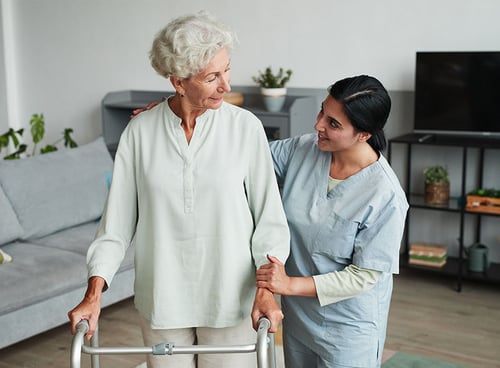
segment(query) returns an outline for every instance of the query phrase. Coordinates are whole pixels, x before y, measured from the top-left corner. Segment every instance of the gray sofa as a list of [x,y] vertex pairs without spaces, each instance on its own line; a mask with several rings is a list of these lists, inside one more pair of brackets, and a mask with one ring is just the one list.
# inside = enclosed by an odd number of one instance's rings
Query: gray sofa
[[[12,257],[12,262],[0,264],[0,349],[60,325],[68,322],[67,312],[80,302],[85,292],[87,276],[86,261],[86,251],[95,234],[107,195],[113,163],[102,138],[74,149],[65,149],[52,153],[14,161],[0,160],[0,250]],[[103,307],[133,295],[134,270],[133,265],[133,247],[128,250],[125,260],[109,288],[103,295]]]

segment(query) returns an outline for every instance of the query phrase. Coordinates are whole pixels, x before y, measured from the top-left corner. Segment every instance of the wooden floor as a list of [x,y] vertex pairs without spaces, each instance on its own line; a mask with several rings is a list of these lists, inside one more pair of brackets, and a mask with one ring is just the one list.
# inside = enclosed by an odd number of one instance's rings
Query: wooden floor
[[455,291],[455,278],[441,277],[435,273],[412,269],[402,269],[401,274],[395,278],[395,287],[391,307],[388,330],[385,348],[396,351],[401,351],[431,357],[450,362],[461,363],[469,367],[485,368],[500,367],[500,284],[483,284],[465,281],[461,293]]
[[[387,336],[386,349],[407,352],[480,368],[500,367],[500,285],[465,283],[461,294],[454,291],[454,280],[440,277],[433,273],[404,269],[396,278]],[[7,348],[0,349],[0,368],[69,368],[69,352],[71,339],[68,324]],[[140,331],[135,323],[136,313],[131,300],[127,300],[102,310],[100,344],[104,346],[142,346],[142,341]],[[144,361],[144,356],[139,355],[117,356],[101,356],[101,368],[131,368]],[[82,359],[82,367],[90,367],[90,359],[85,354]]]

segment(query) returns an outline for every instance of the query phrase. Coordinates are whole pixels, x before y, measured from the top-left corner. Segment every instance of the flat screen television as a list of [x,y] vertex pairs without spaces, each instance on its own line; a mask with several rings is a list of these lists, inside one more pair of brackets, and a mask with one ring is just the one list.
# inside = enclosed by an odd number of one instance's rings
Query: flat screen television
[[500,137],[500,52],[486,52],[416,52],[414,129],[416,133],[455,134],[489,136]]

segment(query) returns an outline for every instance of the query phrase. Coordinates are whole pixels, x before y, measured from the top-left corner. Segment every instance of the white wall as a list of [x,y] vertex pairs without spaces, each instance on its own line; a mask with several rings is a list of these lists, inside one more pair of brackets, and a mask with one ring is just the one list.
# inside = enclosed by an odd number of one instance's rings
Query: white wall
[[[4,46],[4,41],[3,37],[0,37],[0,134],[8,129],[7,103],[7,86],[5,69]],[[2,34],[2,30],[4,27],[2,7],[0,5],[0,35]]]
[[173,17],[206,8],[233,27],[240,39],[240,46],[233,55],[232,82],[236,85],[252,85],[251,76],[268,65],[290,67],[295,71],[289,87],[322,88],[341,77],[362,73],[372,74],[380,78],[389,90],[413,90],[414,57],[417,50],[490,50],[498,48],[500,2],[493,0],[474,2],[467,0],[423,0],[412,2],[396,0],[362,0],[354,1],[332,0],[280,0],[259,0],[240,2],[217,0],[168,1],[164,0],[1,0],[3,21],[8,27],[2,30],[2,38],[10,41],[3,45],[3,57],[10,61],[7,66],[0,65],[0,83],[7,79],[7,97],[0,96],[0,108],[7,104],[10,127],[26,126],[33,113],[44,112],[47,123],[47,138],[57,137],[64,127],[73,127],[78,141],[84,144],[101,134],[100,101],[107,91],[127,89],[169,90],[168,82],[155,74],[149,64],[148,51],[154,34]]

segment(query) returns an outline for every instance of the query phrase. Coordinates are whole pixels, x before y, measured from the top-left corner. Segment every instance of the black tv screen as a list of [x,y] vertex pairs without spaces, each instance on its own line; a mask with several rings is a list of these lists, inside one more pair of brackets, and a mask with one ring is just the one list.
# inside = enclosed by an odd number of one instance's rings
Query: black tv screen
[[414,128],[416,132],[455,134],[490,135],[500,135],[500,52],[416,52]]

